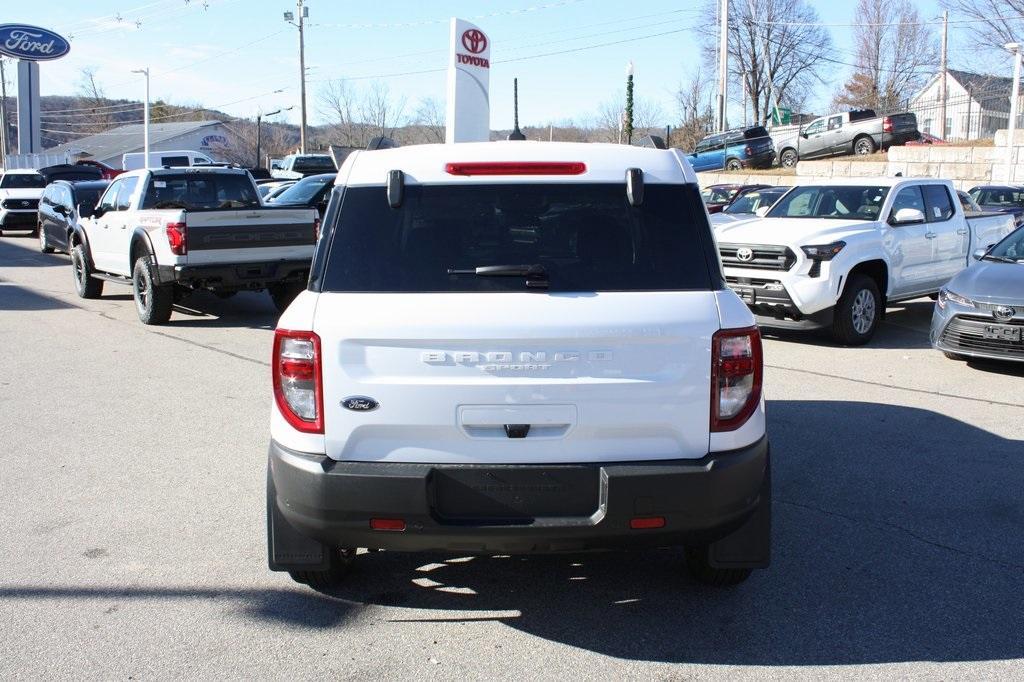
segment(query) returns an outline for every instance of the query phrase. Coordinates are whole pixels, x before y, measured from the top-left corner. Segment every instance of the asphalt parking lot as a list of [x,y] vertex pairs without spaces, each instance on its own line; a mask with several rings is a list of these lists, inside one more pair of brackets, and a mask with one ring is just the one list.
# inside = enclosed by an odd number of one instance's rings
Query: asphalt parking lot
[[242,294],[230,300],[194,295],[164,328],[139,324],[128,289],[109,284],[102,300],[77,299],[65,255],[39,255],[34,239],[8,235],[0,239],[0,506],[0,677],[178,678],[183,677],[576,678],[764,678],[770,676],[894,678],[1024,677],[1024,367],[954,363],[928,347],[929,299],[894,307],[871,347],[850,350],[807,335],[768,338],[766,388],[774,461],[774,565],[734,590],[711,590],[689,580],[677,550],[571,556],[473,558],[379,553],[360,555],[347,585],[334,597],[323,596],[265,569],[265,461],[270,403],[269,348],[276,316],[266,294]]

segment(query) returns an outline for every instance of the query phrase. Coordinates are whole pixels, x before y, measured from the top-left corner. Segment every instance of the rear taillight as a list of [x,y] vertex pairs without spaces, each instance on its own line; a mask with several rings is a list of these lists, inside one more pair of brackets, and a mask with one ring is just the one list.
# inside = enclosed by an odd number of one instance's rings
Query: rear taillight
[[743,425],[757,407],[760,400],[763,370],[762,347],[759,331],[755,326],[750,328],[721,330],[712,337],[711,400],[710,428],[712,432],[732,431]]
[[744,150],[747,157],[753,156],[754,152],[753,148],[749,145],[747,145]]
[[888,133],[893,133],[893,123],[890,117],[887,116],[883,118],[883,132]]
[[282,415],[291,426],[300,431],[308,433],[323,433],[323,399],[320,342],[319,338],[314,332],[294,331],[278,329],[275,333],[272,362],[273,387],[276,403]]
[[171,252],[176,255],[187,255],[187,228],[186,223],[182,222],[166,223],[166,233]]

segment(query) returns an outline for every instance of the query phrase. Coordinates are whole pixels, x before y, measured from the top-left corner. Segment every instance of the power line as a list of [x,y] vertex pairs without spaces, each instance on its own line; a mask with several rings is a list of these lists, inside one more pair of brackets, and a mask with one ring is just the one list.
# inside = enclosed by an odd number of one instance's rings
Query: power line
[[[845,23],[806,22],[774,21],[758,20],[758,24],[765,25],[788,26],[811,26],[828,28],[833,27],[837,28],[842,27],[850,28],[863,27],[888,27],[911,26],[917,25],[922,26],[931,25],[942,26],[942,19],[931,19],[931,20],[911,22],[907,21],[899,22],[879,22]],[[1024,15],[1010,16],[998,15],[992,18],[980,19],[949,20],[949,25],[958,24],[989,23],[996,20],[1019,20],[1024,19]]]
[[[370,29],[375,28],[405,28],[447,23],[451,18],[442,18],[407,22],[369,23],[310,23],[311,26],[330,28]],[[546,4],[508,10],[497,11],[485,14],[468,17],[469,20],[477,21],[482,19],[526,13],[567,6],[573,4],[577,4],[586,0],[560,0],[556,2],[551,2]]]

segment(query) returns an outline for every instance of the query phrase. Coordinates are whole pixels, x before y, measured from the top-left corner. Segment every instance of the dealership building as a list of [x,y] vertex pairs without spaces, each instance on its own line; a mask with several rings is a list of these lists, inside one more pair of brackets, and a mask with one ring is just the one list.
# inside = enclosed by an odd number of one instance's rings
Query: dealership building
[[[218,152],[228,146],[231,133],[219,120],[163,123],[150,124],[150,151],[191,150],[201,152],[215,159],[220,158]],[[85,159],[99,162],[115,168],[121,168],[123,154],[144,151],[144,127],[141,123],[121,126],[98,134],[85,137],[45,150],[46,154],[66,154],[73,160]]]

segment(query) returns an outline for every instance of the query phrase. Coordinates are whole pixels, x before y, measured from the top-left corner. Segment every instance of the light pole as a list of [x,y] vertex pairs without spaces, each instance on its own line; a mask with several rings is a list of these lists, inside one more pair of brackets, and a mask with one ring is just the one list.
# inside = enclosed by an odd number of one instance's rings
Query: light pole
[[289,107],[276,110],[265,114],[259,111],[257,115],[256,142],[256,166],[257,168],[261,167],[261,121],[264,116],[269,117],[280,113],[284,111],[288,111],[294,108],[293,106],[289,106]]
[[1021,77],[1022,59],[1021,47],[1019,43],[1008,43],[1003,46],[1014,55],[1014,73],[1011,91],[1011,98],[1007,136],[1007,183],[1013,183],[1014,153],[1014,141],[1018,112],[1019,86]]
[[306,154],[307,126],[306,85],[306,72],[304,58],[304,20],[309,17],[308,8],[304,6],[304,0],[296,0],[297,9],[296,13],[288,11],[284,12],[284,20],[298,28],[299,44],[300,94],[301,115],[300,132],[300,153]]
[[627,73],[626,94],[625,111],[624,132],[627,146],[632,144],[633,128],[633,100],[634,78],[634,70],[633,61],[627,63],[626,75]]
[[148,168],[150,160],[150,133],[149,129],[150,125],[150,72],[148,68],[133,70],[132,73],[137,73],[144,74],[146,79],[146,91],[144,107],[144,168]]

